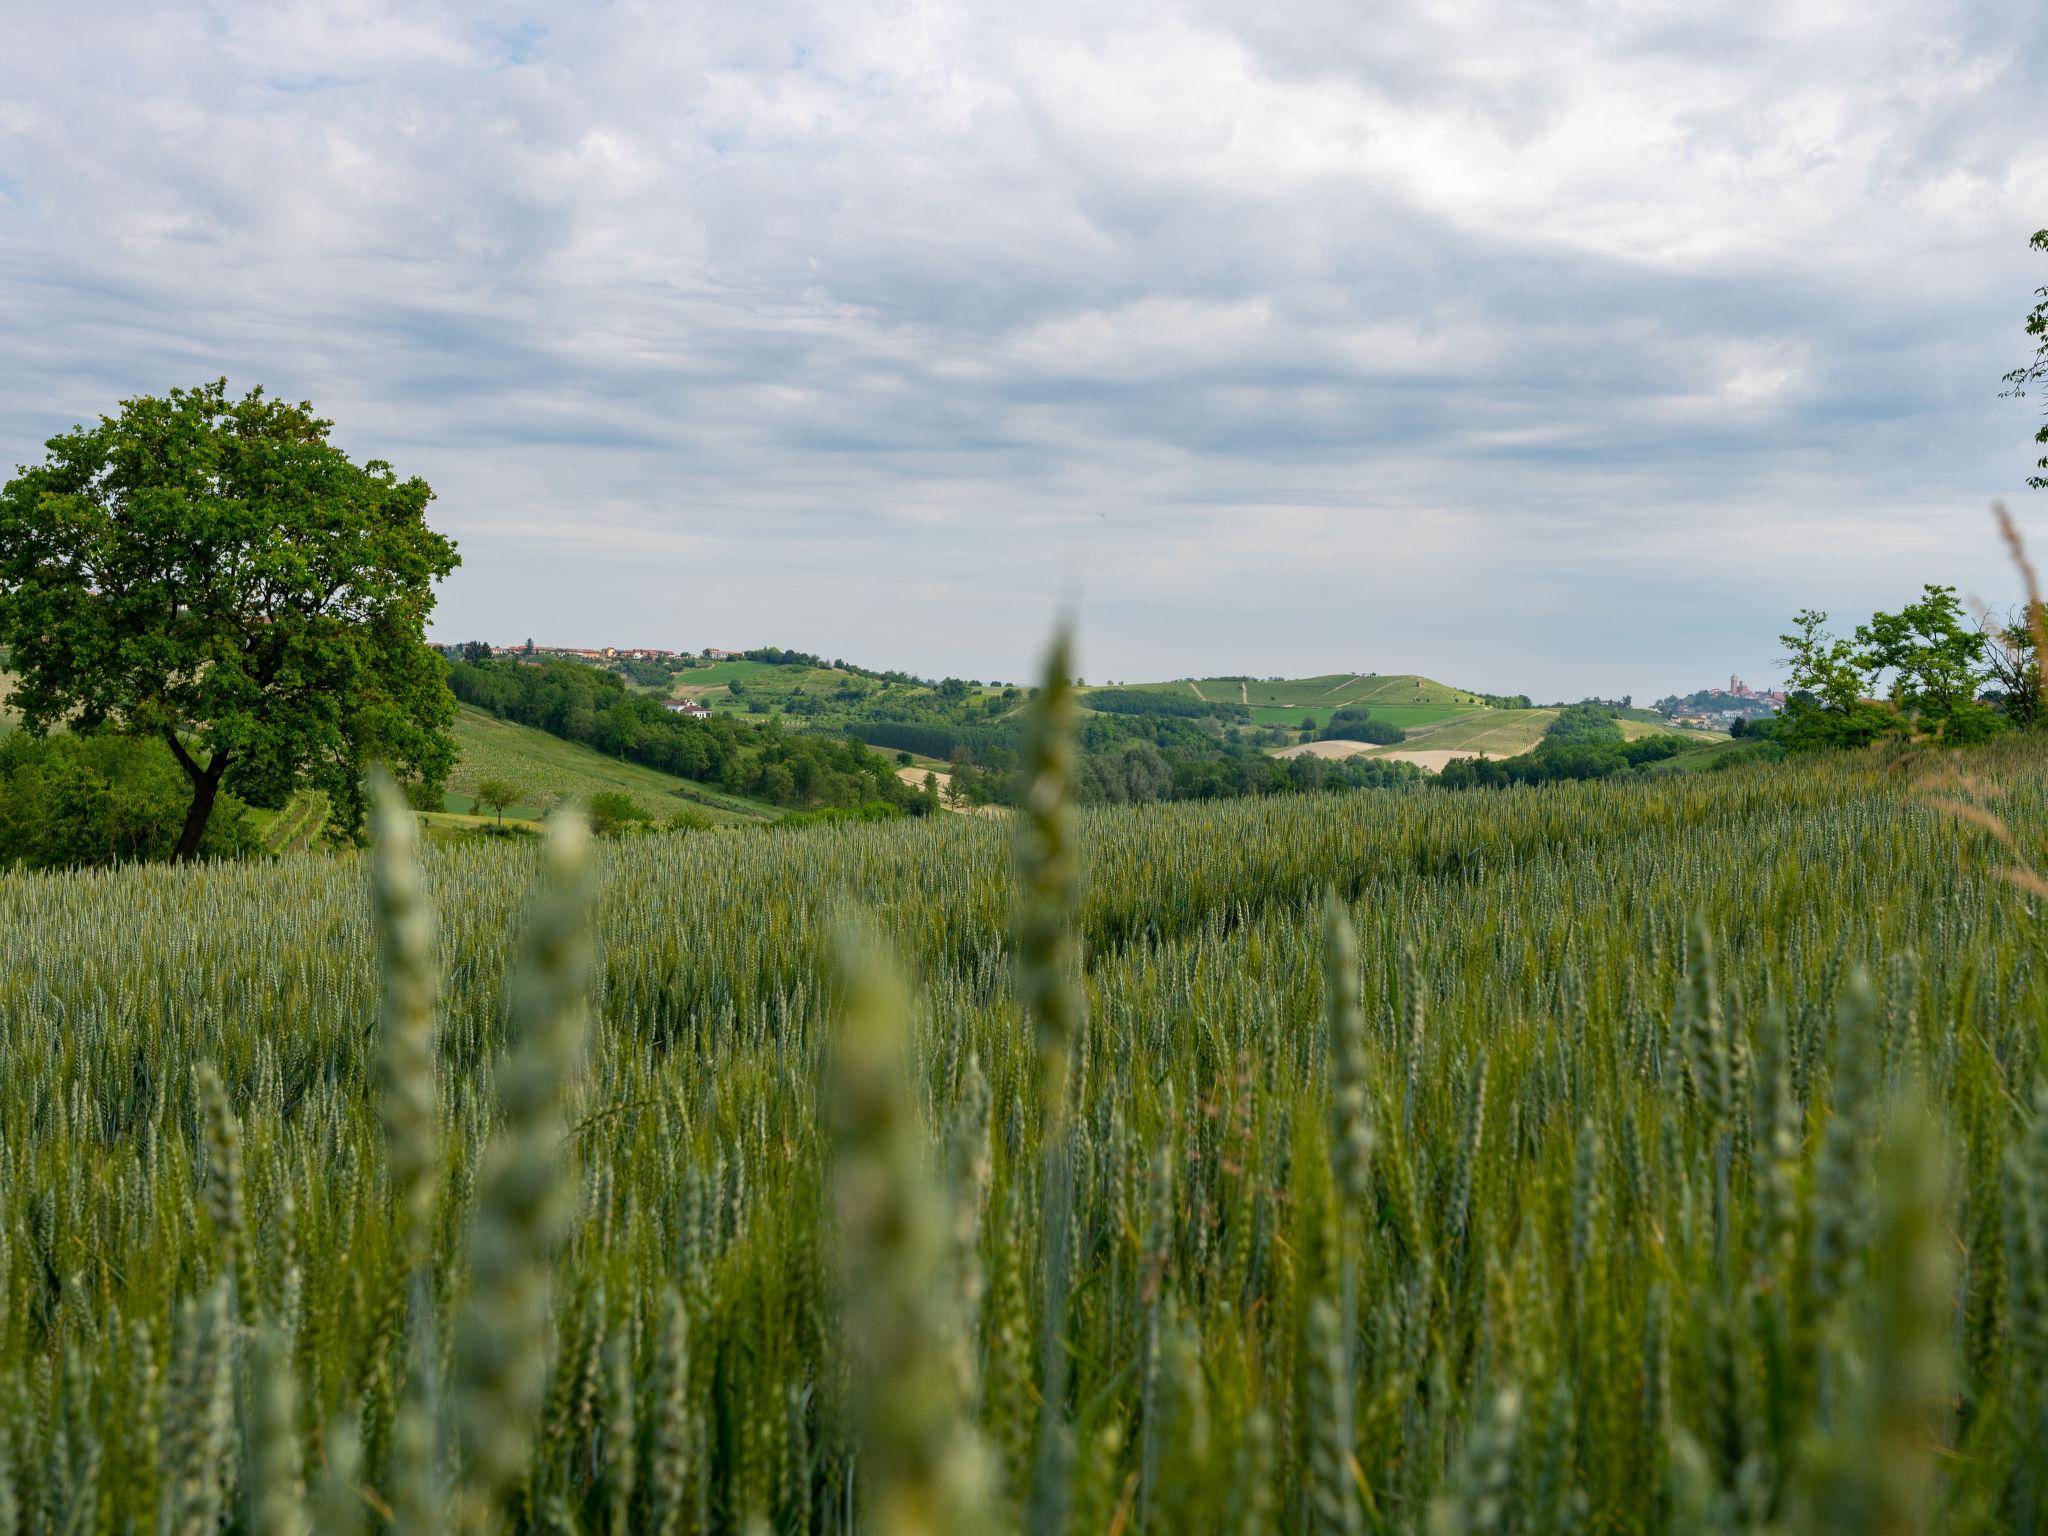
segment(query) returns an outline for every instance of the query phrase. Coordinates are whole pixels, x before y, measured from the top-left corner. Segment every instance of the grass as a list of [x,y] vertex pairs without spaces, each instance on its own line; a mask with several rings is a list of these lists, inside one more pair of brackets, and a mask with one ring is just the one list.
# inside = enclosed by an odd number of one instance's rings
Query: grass
[[[1486,710],[1442,713],[1432,720],[1406,720],[1393,708],[1374,707],[1374,713],[1404,727],[1410,734],[1404,743],[1374,749],[1372,756],[1418,750],[1449,750],[1510,757],[1533,749],[1560,711],[1554,708],[1504,711]],[[1618,723],[1625,740],[1656,734],[1674,734],[1706,740],[1725,739],[1625,718]]]
[[1724,741],[1730,739],[1725,733],[1682,729],[1668,724],[1659,717],[1644,720],[1624,715],[1618,722],[1625,739],[1632,740],[1654,735],[1674,735],[1706,742]]
[[485,779],[499,778],[521,789],[524,799],[505,813],[509,819],[536,820],[557,799],[585,800],[602,791],[622,791],[657,820],[666,820],[687,804],[717,824],[728,825],[776,819],[780,813],[774,808],[612,757],[466,706],[459,709],[454,731],[459,757],[444,808],[455,815],[476,813],[475,786]]
[[1559,712],[1556,708],[1507,711],[1486,711],[1470,716],[1457,717],[1410,731],[1407,742],[1375,750],[1375,755],[1406,750],[1457,750],[1510,756],[1532,749]]
[[2048,744],[2022,738],[1949,760],[1903,751],[1494,794],[1384,791],[1065,813],[1059,738],[1034,735],[1028,761],[1042,788],[1015,827],[969,819],[626,839],[580,863],[573,840],[269,861],[0,879],[0,1509],[33,1530],[364,1530],[366,1508],[411,1531],[1166,1532],[2032,1531],[2047,1507],[2048,977],[2039,899],[2013,871],[2048,851]]
[[295,791],[283,807],[275,810],[252,808],[248,814],[263,850],[274,855],[304,851],[317,845],[328,824],[330,808],[326,793],[316,790]]
[[1701,733],[1703,740],[1676,756],[1648,766],[1647,771],[1653,773],[1688,773],[1708,770],[1729,759],[1740,760],[1745,750],[1755,743],[1724,737],[1708,737]]
[[1285,717],[1298,710],[1314,714],[1353,704],[1470,708],[1479,705],[1474,694],[1413,674],[1331,674],[1313,678],[1272,681],[1214,678],[1120,685],[1150,691],[1188,695],[1194,692],[1213,702],[1248,702],[1255,710],[1278,709],[1283,718],[1261,723],[1285,723]]

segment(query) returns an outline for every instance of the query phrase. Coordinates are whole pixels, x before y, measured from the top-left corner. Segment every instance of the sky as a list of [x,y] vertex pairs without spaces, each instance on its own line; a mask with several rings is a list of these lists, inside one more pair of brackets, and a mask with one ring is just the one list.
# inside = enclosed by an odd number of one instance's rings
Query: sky
[[486,4],[8,0],[0,72],[0,466],[41,460],[43,440],[132,396],[217,377],[315,403],[348,450],[426,477],[464,563],[441,592],[435,638],[681,647],[778,645],[933,675],[1026,678],[1058,614],[1071,611],[1088,680],[1404,670],[1538,699],[1658,694],[1780,674],[1778,636],[1797,607],[1825,608],[1843,629],[1939,580],[1999,606],[2017,597],[1988,509],[2004,496],[2048,559],[2048,494],[2024,489],[2041,401],[1999,399],[1999,377],[2030,354],[2021,323],[2048,266],[2025,242],[2048,221],[2048,7],[2035,0],[1493,0],[942,3]]

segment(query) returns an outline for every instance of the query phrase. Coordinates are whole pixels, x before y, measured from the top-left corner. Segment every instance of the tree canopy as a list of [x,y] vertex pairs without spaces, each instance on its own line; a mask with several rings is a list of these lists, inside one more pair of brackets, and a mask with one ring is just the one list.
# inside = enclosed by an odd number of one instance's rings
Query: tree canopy
[[[2035,303],[2025,321],[2025,333],[2036,341],[2036,350],[2030,361],[2004,376],[2008,396],[2025,397],[2028,387],[2048,380],[2048,284],[2035,289]],[[2048,489],[2048,455],[2044,455],[2035,464],[2036,473],[2029,476],[2028,483],[2034,489]],[[2048,228],[2033,234],[2030,243],[2034,249],[2048,253]],[[2036,444],[2048,445],[2048,422],[2044,422],[2034,435]]]
[[1926,583],[1920,598],[1895,613],[1877,612],[1847,640],[1826,631],[1827,613],[1805,609],[1795,616],[1793,630],[1779,637],[1787,649],[1787,704],[1777,738],[1794,751],[1865,744],[1891,732],[1909,729],[1931,733],[1950,743],[1974,740],[1996,732],[2006,721],[1977,697],[1995,671],[1986,665],[1987,635],[1982,628],[1967,624],[1954,587]]
[[222,782],[254,803],[276,805],[302,782],[324,788],[344,826],[360,824],[363,771],[375,759],[416,780],[439,784],[453,762],[452,704],[442,662],[422,640],[435,584],[459,564],[454,544],[425,525],[429,486],[380,460],[352,463],[308,404],[267,398],[261,389],[231,400],[225,380],[124,401],[118,414],[48,440],[48,458],[0,487],[0,635],[21,678],[12,701],[30,731],[103,727],[162,740],[186,777],[192,794],[173,858],[196,856]]

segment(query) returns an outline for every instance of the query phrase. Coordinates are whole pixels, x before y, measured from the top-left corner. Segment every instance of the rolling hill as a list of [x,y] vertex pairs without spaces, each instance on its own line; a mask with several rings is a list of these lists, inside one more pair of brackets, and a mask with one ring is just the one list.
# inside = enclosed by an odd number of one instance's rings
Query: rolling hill
[[505,812],[509,818],[535,819],[557,798],[586,799],[601,791],[621,791],[656,819],[664,820],[689,807],[720,826],[778,819],[780,810],[619,759],[463,705],[454,724],[459,759],[450,779],[445,808],[456,815],[474,815],[476,785],[484,779],[499,778],[520,788],[525,799]]
[[[1182,678],[1174,681],[1119,685],[1122,689],[1241,705],[1255,725],[1300,730],[1307,720],[1326,725],[1330,714],[1343,707],[1364,707],[1374,718],[1403,729],[1408,739],[1392,745],[1317,740],[1310,736],[1271,748],[1275,756],[1370,757],[1412,762],[1434,771],[1455,756],[1511,757],[1532,750],[1557,715],[1557,707],[1504,709],[1489,705],[1483,696],[1418,674],[1329,674],[1305,679],[1253,679],[1245,677]],[[1626,711],[1619,724],[1628,739],[1673,730],[1644,711]]]
[[1188,694],[1212,702],[1239,702],[1256,711],[1263,709],[1315,712],[1362,704],[1374,707],[1433,707],[1453,710],[1483,706],[1476,694],[1414,674],[1339,673],[1301,679],[1255,679],[1243,677],[1217,677],[1119,685],[1144,691]]

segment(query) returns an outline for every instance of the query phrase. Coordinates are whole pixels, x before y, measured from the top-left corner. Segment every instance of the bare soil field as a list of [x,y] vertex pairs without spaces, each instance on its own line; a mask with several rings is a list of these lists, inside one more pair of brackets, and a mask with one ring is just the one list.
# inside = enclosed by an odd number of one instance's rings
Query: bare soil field
[[1282,758],[1290,758],[1307,755],[1328,759],[1343,759],[1378,751],[1372,744],[1342,740],[1317,740],[1274,751],[1271,755]]
[[1376,747],[1365,743],[1333,740],[1310,742],[1277,751],[1271,755],[1284,758],[1308,755],[1328,759],[1342,759],[1364,755],[1382,759],[1412,763],[1432,773],[1440,771],[1446,763],[1456,758],[1479,757],[1498,759],[1513,755],[1507,752],[1472,749],[1417,749]]
[[1399,750],[1379,753],[1383,759],[1411,763],[1431,773],[1440,772],[1451,760],[1463,758],[1481,758],[1500,759],[1512,755],[1507,753],[1449,749],[1429,750]]

